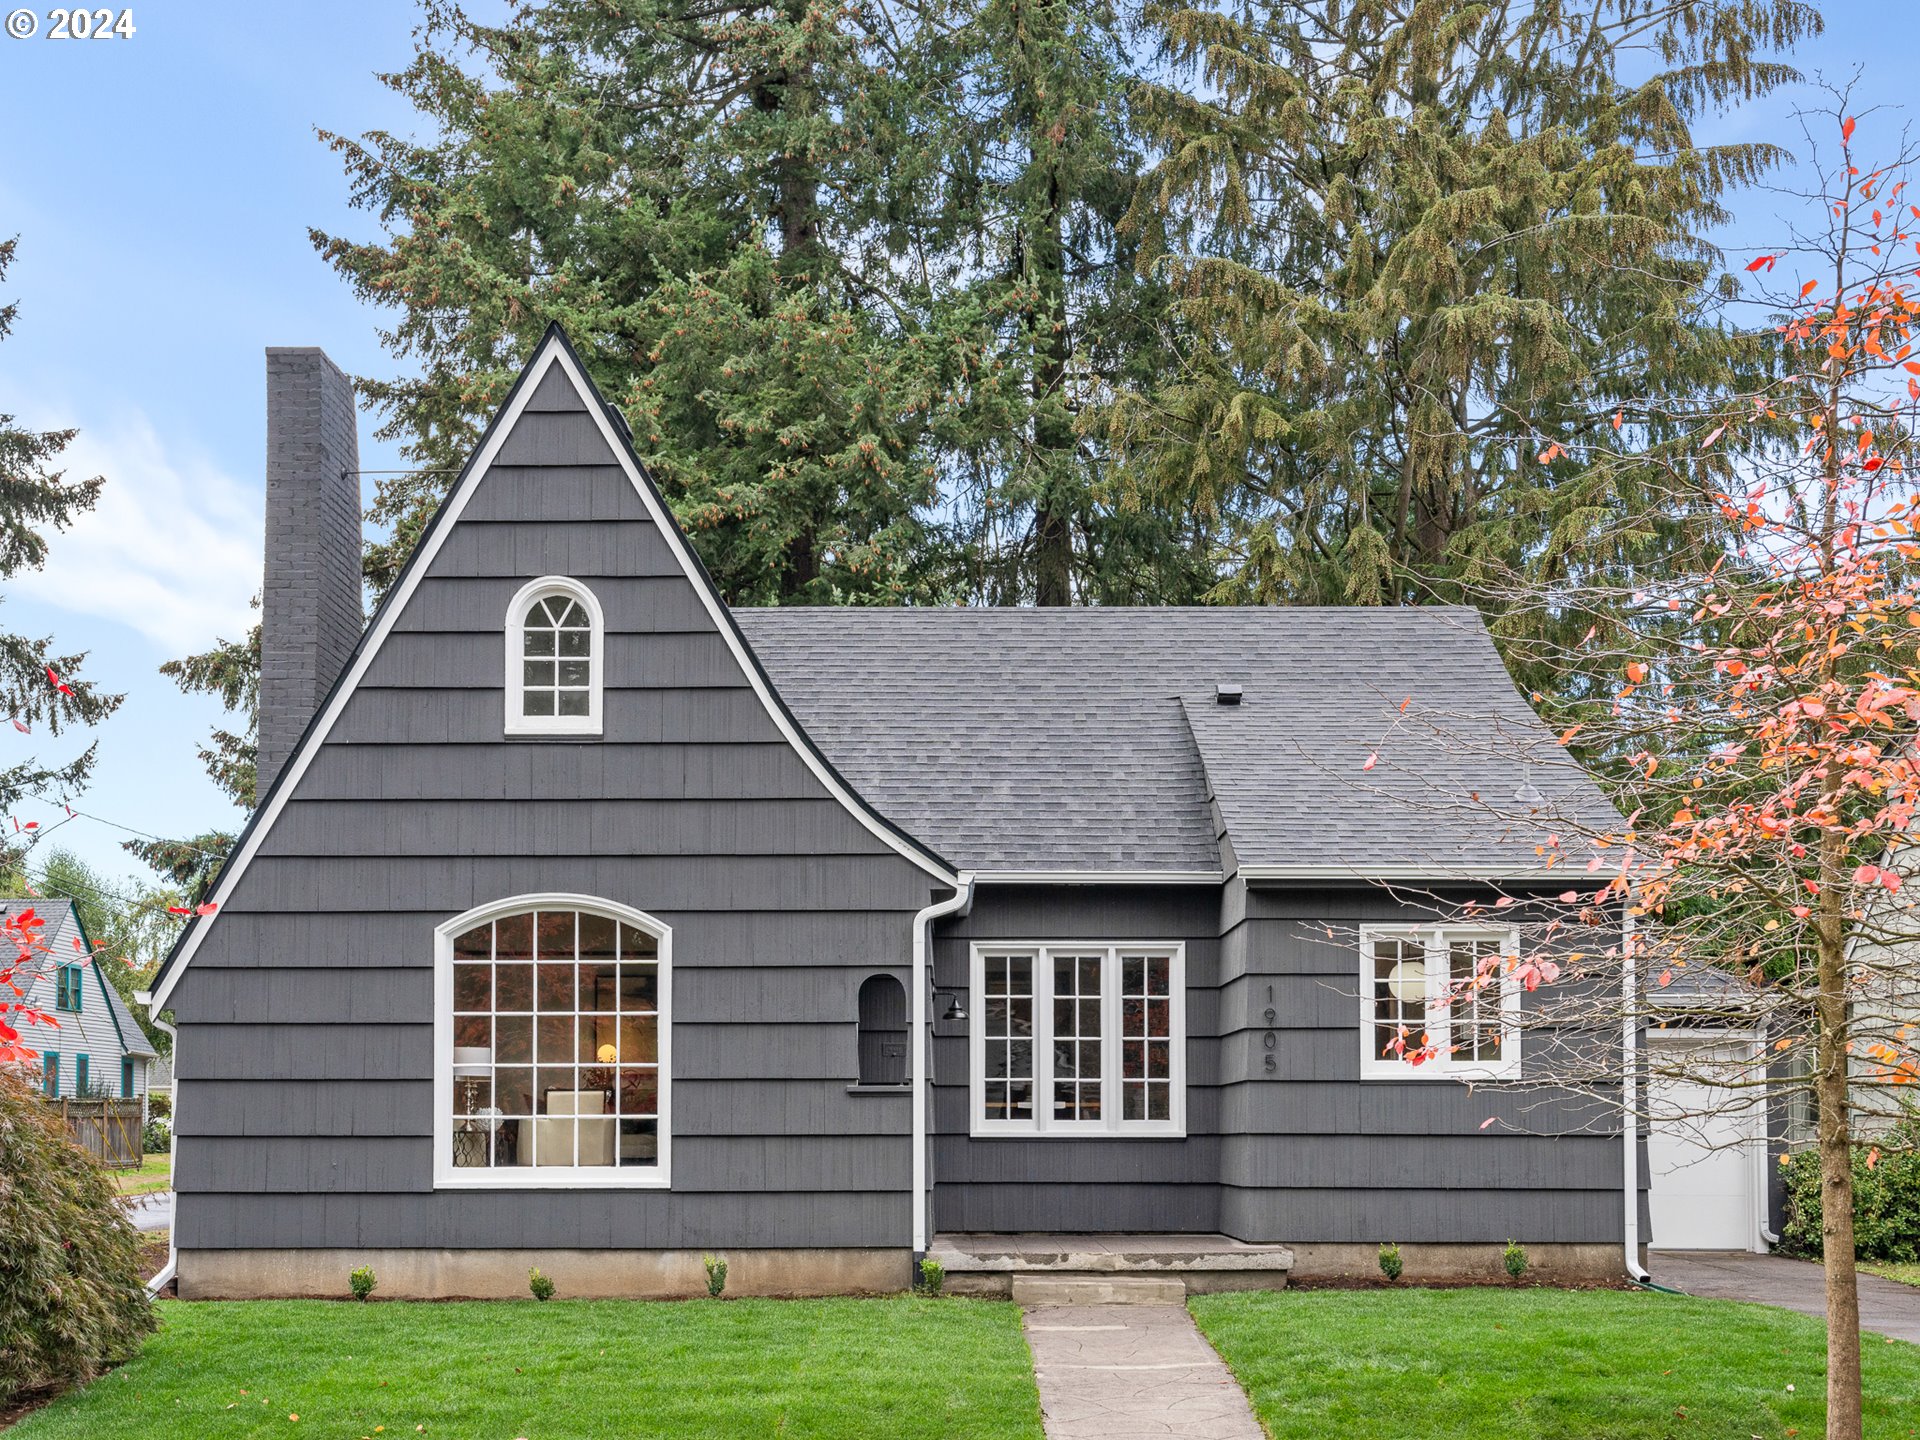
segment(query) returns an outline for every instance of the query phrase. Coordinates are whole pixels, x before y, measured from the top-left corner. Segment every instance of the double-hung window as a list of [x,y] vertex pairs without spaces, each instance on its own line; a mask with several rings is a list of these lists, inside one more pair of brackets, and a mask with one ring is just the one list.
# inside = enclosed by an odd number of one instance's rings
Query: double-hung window
[[60,1056],[58,1052],[48,1051],[42,1053],[41,1062],[44,1094],[50,1097],[57,1097],[60,1092]]
[[1180,945],[1078,944],[979,944],[971,950],[971,990],[976,1006],[971,1032],[971,1128],[974,1135],[1182,1135],[1185,1130],[1184,950]]
[[71,1012],[82,1012],[84,1000],[84,968],[80,964],[62,964],[58,966],[56,972],[56,1009]]
[[1422,925],[1418,927],[1367,927],[1361,931],[1360,976],[1363,1077],[1384,1078],[1491,1079],[1520,1073],[1520,988],[1512,976],[1517,935],[1510,929]]
[[135,1074],[134,1061],[130,1058],[122,1058],[120,1066],[120,1096],[124,1099],[135,1098]]

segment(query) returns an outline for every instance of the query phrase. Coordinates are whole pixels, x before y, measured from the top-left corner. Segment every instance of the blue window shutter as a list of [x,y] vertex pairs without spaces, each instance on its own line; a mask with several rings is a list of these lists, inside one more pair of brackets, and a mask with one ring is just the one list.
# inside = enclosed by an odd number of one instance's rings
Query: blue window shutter
[[50,1051],[43,1053],[43,1081],[45,1092],[49,1097],[57,1097],[59,1093],[59,1053]]
[[121,1098],[129,1099],[134,1097],[134,1061],[130,1058],[123,1058],[121,1062]]
[[77,1012],[84,1010],[84,998],[85,990],[83,969],[79,965],[75,965],[71,967],[72,977],[70,983],[73,1000],[73,1009]]
[[90,1077],[90,1058],[86,1053],[77,1055],[75,1079],[75,1094],[80,1098],[86,1098]]

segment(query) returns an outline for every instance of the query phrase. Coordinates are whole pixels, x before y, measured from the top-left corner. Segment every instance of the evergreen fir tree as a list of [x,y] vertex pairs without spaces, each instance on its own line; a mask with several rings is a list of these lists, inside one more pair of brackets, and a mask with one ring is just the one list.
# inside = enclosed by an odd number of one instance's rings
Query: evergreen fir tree
[[[1820,29],[1817,13],[1797,0],[1705,0],[1650,8],[1631,0],[1486,6],[1439,0],[1321,0],[1200,6],[1154,2],[1148,9],[1170,72],[1138,93],[1138,114],[1160,157],[1131,214],[1147,260],[1179,289],[1185,352],[1165,377],[1121,396],[1106,418],[1128,455],[1130,483],[1159,503],[1189,503],[1228,532],[1217,599],[1322,603],[1477,601],[1496,613],[1505,578],[1655,568],[1683,531],[1719,520],[1634,503],[1648,465],[1689,440],[1691,423],[1772,365],[1772,343],[1723,322],[1708,231],[1725,218],[1722,199],[1778,158],[1769,145],[1697,146],[1691,126],[1703,112],[1769,91],[1793,73],[1762,57]],[[1572,612],[1501,617],[1511,652],[1532,626],[1590,623]],[[1630,51],[1660,62],[1644,79],[1623,77]]]
[[436,139],[326,137],[344,158],[358,204],[378,215],[386,236],[371,244],[315,232],[315,245],[363,297],[401,312],[384,338],[395,355],[419,363],[420,379],[364,382],[367,394],[420,472],[381,484],[372,515],[394,531],[369,557],[375,583],[390,579],[534,341],[551,319],[566,325],[601,388],[627,413],[638,447],[731,603],[893,602],[938,594],[948,576],[929,524],[936,474],[928,446],[967,354],[968,333],[931,326],[913,228],[923,173],[915,91],[902,78],[902,38],[883,15],[833,0],[692,4],[679,0],[562,0],[513,8],[499,25],[477,22],[454,0],[429,0],[413,64],[385,79],[432,123]]
[[[104,482],[100,477],[74,482],[52,467],[77,434],[76,430],[35,431],[21,427],[10,414],[0,414],[0,583],[44,566],[47,550],[46,528],[63,529],[94,505]],[[53,639],[26,637],[0,627],[0,710],[8,720],[16,756],[42,732],[55,736],[72,727],[97,725],[117,708],[123,696],[105,693],[78,675],[86,654],[55,651]],[[82,789],[94,764],[96,745],[90,744],[78,755],[55,761],[30,756],[0,764],[0,808],[10,809],[25,795],[56,797]],[[0,283],[4,283],[18,244],[17,237],[0,242]],[[18,302],[0,304],[0,342],[9,335],[18,313]]]
[[970,542],[971,598],[988,603],[1176,603],[1197,598],[1207,587],[1207,549],[1194,544],[1182,509],[1143,507],[1115,487],[1105,436],[1084,423],[1120,385],[1148,383],[1164,364],[1167,292],[1160,276],[1138,269],[1132,237],[1119,229],[1139,181],[1141,149],[1126,117],[1137,34],[1116,6],[1052,0],[980,0],[962,11],[953,58],[958,73],[952,87],[966,109],[951,135],[955,171],[966,178],[952,196],[962,218],[954,236],[968,292],[993,331],[994,353],[973,393],[975,425],[958,439],[956,496]]

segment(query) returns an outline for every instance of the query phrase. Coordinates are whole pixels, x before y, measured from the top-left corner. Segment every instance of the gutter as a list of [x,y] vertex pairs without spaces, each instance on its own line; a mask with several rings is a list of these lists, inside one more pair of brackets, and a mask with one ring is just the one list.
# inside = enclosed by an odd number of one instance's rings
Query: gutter
[[936,919],[967,912],[973,900],[975,877],[972,871],[959,871],[954,896],[921,909],[915,916],[913,933],[912,1008],[912,1159],[911,1163],[912,1245],[915,1263],[927,1252],[929,1236],[926,1200],[928,1180],[927,1149],[928,1138],[927,1079],[931,1039],[928,1004],[932,986],[930,937],[932,924]]
[[1639,1262],[1640,1237],[1639,1216],[1639,1153],[1640,1149],[1637,990],[1637,967],[1634,947],[1635,929],[1630,898],[1623,899],[1622,959],[1623,1043],[1623,1257],[1628,1278],[1638,1285],[1651,1285],[1651,1275]]
[[[174,1026],[161,1020],[153,1005],[151,991],[142,991],[135,994],[136,1002],[148,1008],[152,1023],[167,1034],[172,1042],[172,1061],[175,1068],[169,1132],[169,1182],[177,1178],[178,1114],[181,1088],[178,1075],[179,1037]],[[169,1238],[168,1256],[165,1264],[147,1284],[146,1290],[149,1300],[156,1298],[162,1290],[176,1278],[177,1264],[177,1195],[170,1182],[168,1232]]]

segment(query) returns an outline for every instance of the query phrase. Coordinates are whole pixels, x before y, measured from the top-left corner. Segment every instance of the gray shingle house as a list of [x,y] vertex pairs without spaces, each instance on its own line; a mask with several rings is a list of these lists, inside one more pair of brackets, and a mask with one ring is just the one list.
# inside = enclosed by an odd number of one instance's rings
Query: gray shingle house
[[13,1019],[23,1044],[40,1054],[36,1067],[41,1088],[49,1098],[139,1100],[144,1108],[148,1087],[148,1070],[157,1054],[103,970],[104,960],[95,950],[70,899],[35,899],[0,902],[0,913],[9,916],[31,909],[43,922],[44,956],[23,968],[27,981],[17,1003],[52,1020]]
[[[792,1292],[901,1288],[915,1254],[937,1248],[982,1285],[1041,1251],[1114,1256],[1113,1235],[1150,1233],[1203,1270],[1368,1270],[1383,1239],[1465,1271],[1520,1237],[1549,1271],[1618,1275],[1645,1221],[1639,1142],[1588,1095],[1502,1089],[1527,1063],[1505,1034],[1517,993],[1476,999],[1470,1043],[1417,1070],[1381,1050],[1392,1025],[1433,1023],[1447,958],[1510,943],[1499,924],[1436,932],[1385,883],[1542,885],[1537,834],[1507,797],[1532,784],[1576,810],[1606,803],[1563,766],[1521,776],[1447,740],[1447,723],[1550,746],[1469,610],[728,610],[562,335],[544,340],[363,635],[358,600],[357,454],[348,382],[317,350],[271,350],[261,803],[215,891],[218,913],[187,930],[154,987],[177,1018],[177,1277],[186,1296],[340,1292],[353,1265],[375,1264],[387,1293],[518,1294],[537,1263],[573,1295],[695,1292],[701,1251],[727,1252],[735,1291]],[[1362,770],[1410,695],[1443,700],[1444,724],[1401,727],[1387,763]]]

